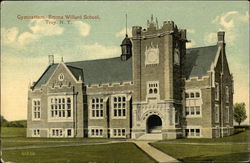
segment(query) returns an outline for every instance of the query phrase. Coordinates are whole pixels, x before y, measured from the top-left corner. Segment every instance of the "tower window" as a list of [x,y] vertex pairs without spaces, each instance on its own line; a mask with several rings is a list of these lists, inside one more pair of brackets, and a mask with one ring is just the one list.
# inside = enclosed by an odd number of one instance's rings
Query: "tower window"
[[147,91],[149,95],[155,95],[159,93],[159,86],[158,81],[154,81],[152,82],[148,82],[147,87],[148,91]]

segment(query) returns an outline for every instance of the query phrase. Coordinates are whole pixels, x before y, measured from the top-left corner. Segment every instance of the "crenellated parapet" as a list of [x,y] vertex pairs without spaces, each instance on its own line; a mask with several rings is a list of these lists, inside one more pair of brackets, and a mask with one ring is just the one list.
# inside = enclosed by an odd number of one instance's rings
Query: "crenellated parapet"
[[152,17],[150,22],[149,20],[147,23],[147,28],[144,28],[144,29],[140,26],[133,26],[132,29],[132,39],[148,39],[158,37],[162,37],[166,35],[173,34],[181,40],[186,41],[187,41],[186,34],[186,29],[178,29],[177,25],[172,21],[164,21],[162,26],[160,27],[159,28],[157,17],[155,21],[154,21]]

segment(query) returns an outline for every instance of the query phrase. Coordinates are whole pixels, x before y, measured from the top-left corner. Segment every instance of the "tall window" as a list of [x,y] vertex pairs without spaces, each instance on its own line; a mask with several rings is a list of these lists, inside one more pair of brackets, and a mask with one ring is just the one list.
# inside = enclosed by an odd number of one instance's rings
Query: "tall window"
[[113,116],[116,117],[126,117],[126,97],[124,96],[115,96],[117,97],[113,97]]
[[218,123],[219,121],[219,105],[215,104],[215,122]]
[[215,83],[215,99],[218,100],[219,100],[219,83]]
[[230,113],[229,106],[226,106],[226,122],[229,123],[230,115]]
[[53,119],[63,119],[72,118],[73,103],[73,99],[72,96],[58,96],[54,97],[49,97],[50,109],[50,117]]
[[94,118],[99,118],[104,117],[104,105],[103,98],[102,98],[96,97],[98,98],[92,98],[91,101],[91,116]]
[[188,117],[197,116],[201,116],[202,110],[202,102],[201,93],[200,93],[201,91],[197,89],[198,90],[187,90],[185,93],[186,102],[185,111],[185,115]]
[[225,88],[226,100],[226,102],[229,102],[229,87],[227,85]]
[[179,112],[177,111],[175,111],[175,124],[179,124]]
[[40,120],[41,116],[41,104],[40,99],[34,99],[32,102],[33,115],[33,119],[36,120]]

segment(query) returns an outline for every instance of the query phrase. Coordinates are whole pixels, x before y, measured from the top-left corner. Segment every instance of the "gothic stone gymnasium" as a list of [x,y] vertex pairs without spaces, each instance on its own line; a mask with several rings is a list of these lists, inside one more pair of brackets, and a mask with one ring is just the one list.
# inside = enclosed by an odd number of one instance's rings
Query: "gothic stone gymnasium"
[[164,21],[162,26],[158,26],[158,22],[151,19],[147,24],[147,28],[144,29],[140,26],[132,26],[132,37],[125,36],[121,44],[121,55],[114,58],[91,60],[81,60],[73,62],[66,62],[54,63],[53,56],[49,56],[49,65],[40,78],[29,87],[28,94],[28,118],[27,137],[74,137],[127,138],[144,140],[157,139],[174,139],[183,137],[192,138],[211,138],[227,136],[233,134],[233,77],[230,71],[226,56],[225,41],[224,43],[225,33],[221,31],[217,33],[218,39],[216,45],[186,49],[186,43],[188,42],[185,29],[178,29],[174,21]]

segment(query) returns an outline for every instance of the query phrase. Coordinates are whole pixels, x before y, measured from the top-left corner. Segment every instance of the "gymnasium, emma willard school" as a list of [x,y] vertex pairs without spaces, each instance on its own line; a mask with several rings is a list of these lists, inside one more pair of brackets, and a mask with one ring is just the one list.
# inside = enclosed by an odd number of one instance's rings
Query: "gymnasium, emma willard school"
[[29,87],[28,94],[28,118],[27,137],[91,137],[145,139],[174,139],[182,137],[193,138],[211,138],[227,136],[233,134],[233,77],[230,71],[226,56],[225,41],[225,32],[220,31],[216,34],[218,39],[216,45],[186,49],[186,43],[188,42],[185,29],[178,29],[176,24],[172,21],[164,21],[160,27],[158,21],[151,18],[145,29],[140,26],[132,26],[132,37],[129,38],[127,34],[121,44],[121,55],[115,58],[92,60],[84,60],[84,56],[80,61],[54,63],[54,57],[49,55],[49,65],[40,78]]

